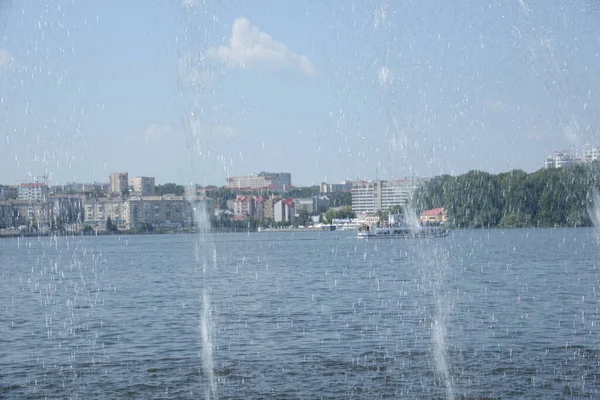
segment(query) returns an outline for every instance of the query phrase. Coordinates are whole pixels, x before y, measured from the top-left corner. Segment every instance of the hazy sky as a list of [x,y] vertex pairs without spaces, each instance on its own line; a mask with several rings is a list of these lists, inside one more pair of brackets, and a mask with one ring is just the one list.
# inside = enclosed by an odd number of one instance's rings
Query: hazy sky
[[587,145],[600,146],[600,2],[579,0],[556,2],[544,0],[484,1],[480,0],[396,1],[308,1],[82,0],[0,0],[0,184],[30,181],[32,175],[49,175],[49,183],[107,181],[110,172],[125,171],[131,176],[156,176],[157,183],[194,181],[223,185],[227,176],[261,171],[290,172],[295,186],[329,181],[457,174],[476,169],[497,173],[519,168],[530,172],[541,168],[545,157],[560,149],[578,152]]

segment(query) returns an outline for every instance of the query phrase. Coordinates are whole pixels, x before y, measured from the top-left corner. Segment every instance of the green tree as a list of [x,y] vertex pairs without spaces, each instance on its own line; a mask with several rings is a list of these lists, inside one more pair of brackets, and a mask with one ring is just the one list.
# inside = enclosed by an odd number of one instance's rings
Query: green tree
[[114,233],[119,232],[118,225],[112,222],[112,221],[111,217],[108,217],[106,223],[106,228],[107,232],[109,232]]
[[494,175],[479,171],[474,171],[455,177],[446,175],[433,178],[415,193],[417,209],[421,211],[429,208],[442,207],[446,208],[452,225],[462,227],[478,227],[499,226],[504,227],[543,226],[591,226],[588,210],[593,202],[591,192],[599,187],[598,162],[586,165],[580,165],[569,168],[543,169],[530,174],[520,170]]
[[311,215],[307,210],[303,209],[298,213],[298,217],[296,217],[295,225],[298,226],[307,226],[311,224]]
[[206,196],[214,199],[216,205],[218,205],[221,210],[227,210],[227,201],[230,200],[235,199],[236,195],[232,190],[225,186],[217,188],[216,186],[208,186],[206,192]]
[[320,186],[309,186],[307,187],[295,187],[285,191],[285,197],[292,198],[306,198],[314,196],[320,193]]
[[158,195],[165,195],[169,194],[178,195],[184,195],[185,193],[185,188],[183,185],[179,185],[174,183],[165,183],[167,184],[157,185],[155,187],[155,193]]
[[330,201],[330,207],[352,206],[352,197],[351,192],[335,192],[333,193],[328,193],[327,195]]
[[339,209],[331,209],[326,212],[324,216],[325,220],[326,220],[327,224],[331,224],[334,219],[349,219],[356,218],[356,214],[353,212],[351,207],[347,206]]
[[155,230],[154,226],[150,223],[144,223],[139,227],[138,231],[141,233],[153,233]]

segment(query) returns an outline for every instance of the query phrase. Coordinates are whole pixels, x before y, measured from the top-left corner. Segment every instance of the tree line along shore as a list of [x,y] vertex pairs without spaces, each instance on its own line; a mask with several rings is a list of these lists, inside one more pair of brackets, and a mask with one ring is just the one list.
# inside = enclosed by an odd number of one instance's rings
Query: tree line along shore
[[418,189],[414,196],[415,208],[421,210],[437,207],[444,207],[448,213],[448,224],[455,228],[520,227],[586,227],[593,226],[594,207],[600,208],[599,201],[594,201],[600,190],[600,163],[594,162],[587,165],[576,165],[571,167],[543,169],[530,173],[519,170],[496,174],[479,171],[472,171],[460,176],[441,175],[434,178]]

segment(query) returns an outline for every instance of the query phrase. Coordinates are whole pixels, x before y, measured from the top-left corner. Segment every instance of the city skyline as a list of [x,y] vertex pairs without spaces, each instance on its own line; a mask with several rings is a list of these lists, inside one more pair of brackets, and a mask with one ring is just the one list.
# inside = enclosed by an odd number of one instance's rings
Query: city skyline
[[[124,189],[129,187],[134,188],[142,183],[136,183],[136,179],[140,181],[151,179],[156,185],[167,184],[172,184],[185,185],[185,183],[172,181],[164,182],[155,182],[155,177],[150,177],[138,175],[133,176],[129,179],[129,173],[126,171],[115,172],[108,174],[108,180],[104,180],[83,182],[48,182],[48,175],[31,175],[28,180],[15,183],[0,182],[0,186],[3,185],[16,186],[24,184],[36,184],[40,182],[47,183],[51,186],[64,186],[76,184],[103,184],[108,186],[110,192],[119,192]],[[243,175],[235,176],[229,176],[225,178],[225,183],[212,183],[208,182],[205,186],[228,187],[234,189],[249,189],[238,185],[232,185],[232,182],[240,179],[244,180],[251,177],[255,179],[264,175],[289,175],[288,180],[285,185],[293,187],[324,186],[324,184],[330,186],[336,186],[350,182],[356,182],[387,181],[413,179],[429,179],[435,176],[420,177],[422,176],[385,178],[377,175],[377,170],[375,177],[364,177],[356,179],[343,179],[339,181],[321,181],[317,184],[313,183],[306,185],[301,184],[297,185],[290,184],[293,174],[288,172],[283,173],[279,172],[277,173],[261,171],[259,172],[249,172]],[[546,168],[562,168],[581,163],[589,163],[600,159],[600,147],[585,147],[579,155],[570,152],[566,150],[555,150],[552,156],[548,156],[545,160],[535,171]],[[118,189],[112,189],[119,184],[113,182],[113,176],[115,181],[122,181],[121,186],[126,185]],[[496,173],[503,173],[511,171],[499,171]],[[527,172],[536,172],[534,171],[524,171]],[[191,182],[197,185],[197,182]]]
[[290,171],[295,187],[368,178],[430,177],[446,173],[458,175],[473,169],[496,173],[517,169],[534,172],[554,149],[570,149],[574,152],[600,143],[597,94],[600,90],[600,9],[584,0],[574,0],[562,6],[525,0],[484,5],[467,1],[442,1],[432,5],[371,1],[352,5],[299,2],[284,4],[245,1],[215,6],[192,0],[109,2],[89,4],[56,0],[51,3],[0,1],[0,140],[0,184],[17,184],[45,174],[52,185],[73,182],[104,182],[111,172],[126,171],[132,176],[153,176],[158,184],[171,182],[225,185],[227,177],[262,171]]

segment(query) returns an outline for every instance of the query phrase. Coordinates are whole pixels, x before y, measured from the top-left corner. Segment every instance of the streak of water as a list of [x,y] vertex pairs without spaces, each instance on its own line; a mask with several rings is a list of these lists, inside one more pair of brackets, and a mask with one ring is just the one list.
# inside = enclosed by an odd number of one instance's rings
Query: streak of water
[[[433,347],[433,357],[435,364],[435,368],[440,384],[444,386],[447,399],[454,399],[454,390],[446,356],[446,317],[449,311],[445,308],[446,301],[442,294],[443,280],[448,264],[448,251],[438,242],[425,241],[419,244],[415,244],[412,250],[414,254],[413,262],[418,266],[422,276],[428,282],[435,306],[432,317],[431,336]],[[385,113],[387,122],[386,133],[392,149],[392,159],[398,159],[407,160],[409,148],[407,131],[400,126],[398,112],[394,105],[398,102],[393,73],[388,67],[390,55],[390,47],[394,40],[390,33],[387,17],[389,7],[387,2],[383,2],[374,9],[374,27],[380,31],[381,60],[377,60],[380,64],[378,72],[378,80],[381,91],[381,103]],[[404,209],[404,221],[414,230],[418,230],[420,226],[417,211],[414,207],[411,195]],[[408,168],[414,172],[414,165]]]
[[[555,94],[556,102],[559,112],[558,119],[564,136],[574,150],[579,153],[591,145],[585,136],[588,129],[582,129],[579,116],[570,102],[575,96],[568,82],[568,77],[565,77],[566,72],[559,62],[555,45],[551,37],[551,33],[542,22],[537,20],[533,8],[524,0],[516,0],[520,12],[524,19],[524,27],[531,31],[531,35],[524,35],[521,30],[517,30],[518,37],[527,43],[530,53],[530,61],[533,71],[547,80],[547,92]],[[587,206],[588,215],[595,227],[600,227],[600,198],[594,183],[598,171],[594,168],[586,168],[590,187],[588,192],[589,202]],[[583,106],[584,111],[587,104]]]
[[185,105],[184,124],[186,128],[190,166],[192,173],[199,173],[195,181],[190,183],[188,194],[188,198],[192,202],[192,206],[197,234],[195,246],[195,259],[197,268],[201,268],[203,281],[201,298],[200,325],[202,364],[202,368],[205,381],[205,399],[218,399],[218,385],[215,377],[214,358],[215,343],[214,338],[215,324],[212,317],[213,312],[210,295],[211,288],[207,282],[212,273],[217,267],[216,249],[210,229],[210,218],[206,204],[206,192],[198,188],[199,183],[204,187],[209,179],[208,173],[211,165],[211,156],[209,143],[209,127],[208,116],[212,106],[209,94],[211,90],[207,89],[210,84],[210,73],[205,61],[202,51],[198,49],[198,37],[204,37],[197,32],[199,22],[196,17],[208,15],[206,7],[202,7],[197,1],[189,0],[182,3],[188,16],[188,24],[186,28],[186,36],[189,46],[181,61],[181,81],[183,88],[182,93],[189,97],[189,103]]
[[204,376],[208,383],[205,389],[205,399],[217,398],[217,386],[214,371],[213,344],[213,324],[211,316],[211,308],[210,297],[205,287],[202,294],[201,332],[202,342],[202,355]]

